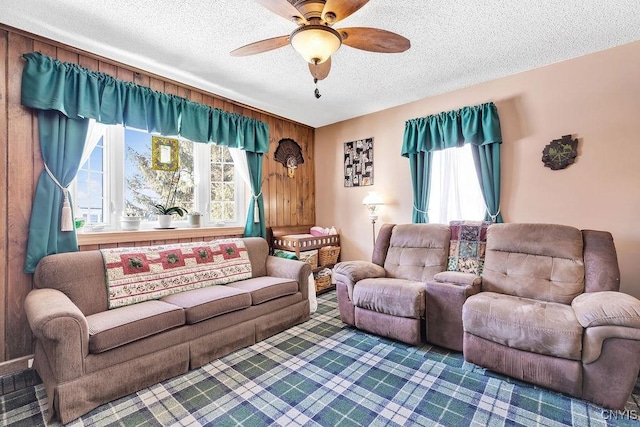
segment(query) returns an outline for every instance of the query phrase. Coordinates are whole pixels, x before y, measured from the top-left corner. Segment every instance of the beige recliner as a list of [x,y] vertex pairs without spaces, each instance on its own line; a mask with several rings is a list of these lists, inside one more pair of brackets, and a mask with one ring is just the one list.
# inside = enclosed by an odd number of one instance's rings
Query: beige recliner
[[567,226],[544,224],[495,224],[488,228],[485,262],[480,292],[467,298],[462,311],[464,357],[467,361],[516,378],[591,401],[609,408],[623,408],[637,379],[640,366],[640,300],[619,291],[619,270],[612,236],[609,232],[582,230]]

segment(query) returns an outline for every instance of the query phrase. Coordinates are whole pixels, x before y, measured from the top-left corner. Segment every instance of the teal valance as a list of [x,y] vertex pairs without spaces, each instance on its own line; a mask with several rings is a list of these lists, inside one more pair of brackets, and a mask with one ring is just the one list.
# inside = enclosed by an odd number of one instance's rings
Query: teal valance
[[256,153],[269,153],[268,125],[262,121],[193,102],[181,97],[155,91],[147,87],[115,79],[110,75],[90,70],[71,63],[64,63],[38,52],[23,54],[26,62],[23,72],[22,93],[22,105],[36,109],[58,111],[71,119],[92,118],[103,124],[119,124],[168,136],[181,136],[195,142],[213,143]]
[[412,215],[412,221],[416,223],[429,222],[428,210],[429,206],[432,158],[435,151],[462,146],[466,143],[470,144],[478,179],[486,206],[485,219],[495,222],[502,222],[500,211],[500,146],[502,142],[500,123],[497,109],[493,102],[465,107],[455,110],[406,121],[401,155],[409,158],[414,200]]
[[421,152],[430,152],[463,145],[469,143],[478,146],[502,142],[498,112],[493,102],[473,106],[468,106],[461,109],[409,120],[405,124],[405,130],[401,154],[405,157]]

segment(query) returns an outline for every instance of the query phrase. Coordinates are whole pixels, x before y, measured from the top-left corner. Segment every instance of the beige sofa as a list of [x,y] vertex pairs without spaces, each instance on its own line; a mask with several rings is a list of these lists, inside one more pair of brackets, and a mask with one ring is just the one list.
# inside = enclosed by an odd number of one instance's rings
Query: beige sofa
[[640,369],[640,301],[619,291],[619,271],[615,248],[611,233],[549,224],[492,224],[486,230],[486,242],[479,242],[479,274],[446,270],[452,264],[446,260],[451,238],[448,226],[432,224],[384,224],[380,231],[371,262],[355,261],[341,263],[335,266],[339,311],[344,322],[364,330],[412,344],[425,341],[463,352],[467,361],[513,377],[588,400],[607,407],[622,408],[631,393]]
[[269,256],[267,242],[260,238],[243,238],[251,267],[251,277],[237,282],[194,289],[156,299],[110,309],[107,297],[104,260],[99,250],[51,255],[41,259],[34,275],[34,288],[25,299],[25,310],[36,341],[34,365],[43,381],[48,399],[50,419],[56,414],[64,424],[100,405],[197,367],[240,348],[247,346],[309,319],[308,280],[312,270],[307,263]]

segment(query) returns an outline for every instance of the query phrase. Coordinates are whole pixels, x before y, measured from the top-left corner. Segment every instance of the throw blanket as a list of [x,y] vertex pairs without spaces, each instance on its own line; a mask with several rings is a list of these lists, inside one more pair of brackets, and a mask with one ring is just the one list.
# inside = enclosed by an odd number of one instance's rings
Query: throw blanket
[[484,267],[484,262],[486,247],[486,238],[487,228],[493,223],[489,221],[451,221],[449,225],[451,230],[450,247],[447,271],[456,271],[478,275],[481,275]]
[[243,241],[239,239],[231,239],[208,242],[196,242],[144,247],[136,247],[105,249],[101,250],[105,266],[109,309],[149,300],[184,291],[208,286],[228,283],[250,278],[252,274],[251,265],[247,251]]

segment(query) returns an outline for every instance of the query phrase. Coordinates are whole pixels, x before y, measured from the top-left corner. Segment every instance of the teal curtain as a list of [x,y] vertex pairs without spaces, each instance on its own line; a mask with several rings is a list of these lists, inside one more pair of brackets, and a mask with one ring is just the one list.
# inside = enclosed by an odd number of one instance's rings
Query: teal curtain
[[261,188],[263,156],[262,153],[257,153],[246,151],[247,160],[252,193],[252,203],[249,204],[249,210],[244,232],[244,236],[261,237],[266,238],[266,229],[264,217],[264,202]]
[[485,215],[485,220],[489,221],[502,223],[503,219],[500,210],[500,145],[496,143],[479,146],[475,145],[472,146],[472,153],[480,185],[485,202],[487,211]]
[[64,195],[63,189],[59,185],[66,188],[76,176],[79,166],[88,130],[88,119],[71,119],[57,111],[47,110],[39,110],[38,115],[38,123],[41,149],[44,162],[53,176],[52,178],[46,170],[42,170],[37,184],[30,222],[25,271],[29,273],[33,273],[38,262],[42,257],[54,253],[70,252],[78,250],[77,240],[75,232],[61,231],[61,213]]
[[26,61],[22,78],[22,105],[41,110],[55,110],[70,118],[92,118],[103,124],[119,124],[168,136],[178,135],[195,142],[214,143],[258,153],[269,153],[268,125],[258,120],[193,102],[177,96],[158,92],[137,84],[118,80],[106,74],[89,70],[74,64],[64,63],[37,52],[23,54]]
[[419,152],[409,156],[412,183],[414,183],[413,188],[413,194],[414,204],[412,212],[412,223],[429,223],[428,210],[428,204],[430,193],[429,179],[431,171],[432,156],[432,152]]
[[[106,74],[89,70],[74,64],[64,63],[38,52],[23,54],[26,62],[22,74],[21,100],[23,105],[58,117],[60,131],[50,130],[51,137],[44,137],[41,130],[40,140],[44,158],[45,150],[56,156],[69,156],[59,163],[52,162],[55,170],[51,169],[63,186],[67,185],[75,176],[87,131],[88,119],[92,118],[103,124],[119,124],[168,136],[182,136],[195,142],[217,144],[244,150],[255,155],[252,161],[261,163],[252,167],[257,172],[261,173],[263,156],[269,149],[269,132],[267,124],[258,120],[189,101],[180,97],[154,91],[147,87],[118,80]],[[77,250],[76,232],[59,232],[45,224],[41,216],[52,216],[45,221],[54,222],[60,219],[54,217],[60,200],[51,194],[56,189],[41,175],[35,195],[30,228],[27,259],[25,271],[32,272],[41,257],[49,253]],[[258,200],[259,214],[259,223],[247,228],[251,235],[266,235],[263,205],[261,195]],[[261,194],[261,176],[254,181],[254,194]],[[246,219],[253,221],[253,207]],[[54,125],[45,124],[45,134]],[[48,240],[47,244],[39,244],[37,240]]]
[[474,106],[406,121],[401,155],[410,159],[414,204],[412,214],[413,222],[428,222],[427,210],[430,190],[431,153],[435,151],[464,145],[466,143],[471,144],[478,177],[487,208],[486,219],[496,222],[503,222],[499,212],[500,200],[500,145],[502,141],[498,112],[493,102]]

